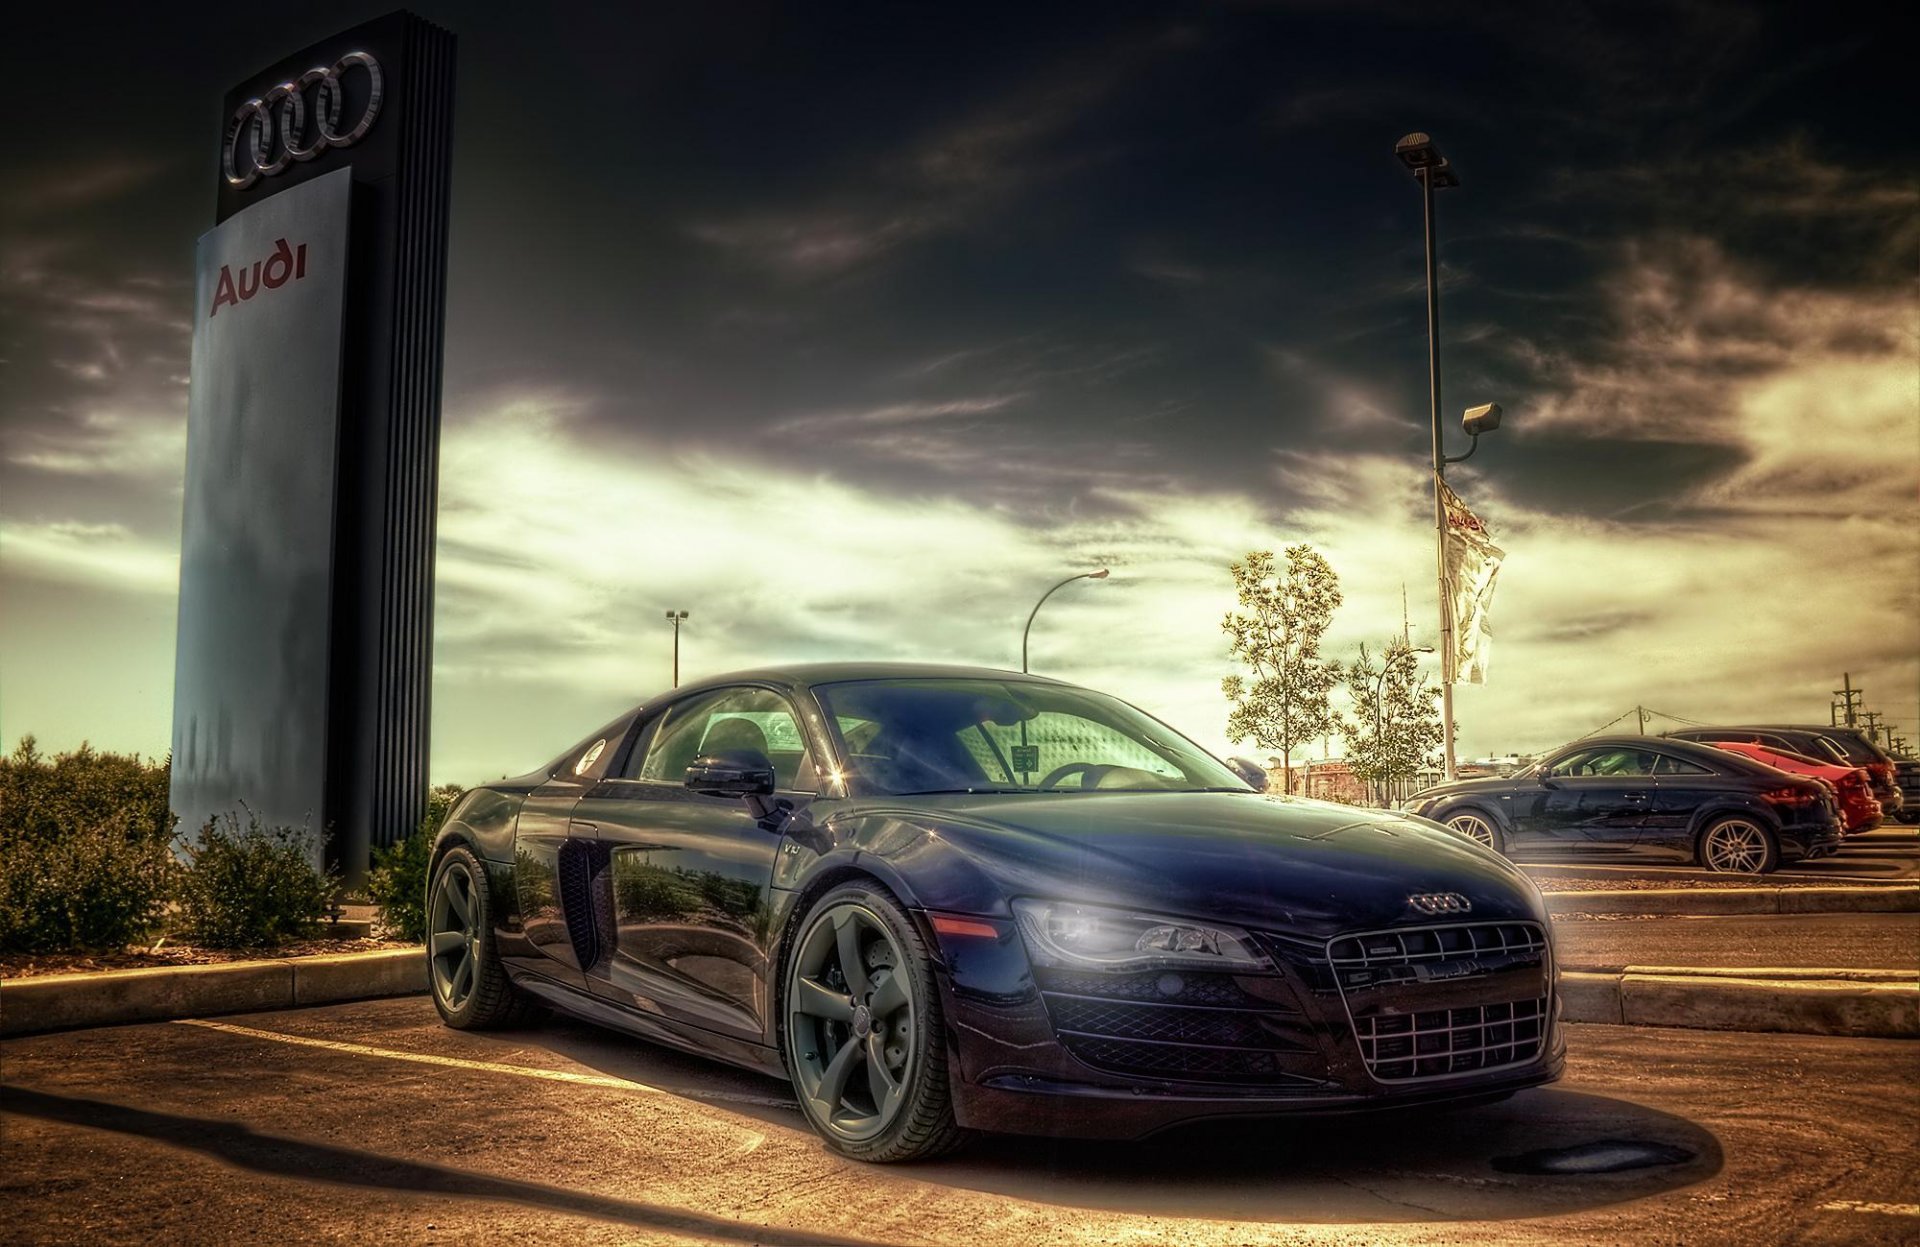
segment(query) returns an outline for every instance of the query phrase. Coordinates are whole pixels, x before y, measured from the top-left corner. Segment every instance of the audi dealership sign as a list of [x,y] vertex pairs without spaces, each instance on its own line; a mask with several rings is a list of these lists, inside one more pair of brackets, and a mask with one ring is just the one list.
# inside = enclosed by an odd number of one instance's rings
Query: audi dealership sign
[[174,713],[172,804],[189,836],[210,817],[245,806],[270,823],[304,825],[322,834],[321,857],[352,885],[364,875],[370,847],[395,842],[417,823],[426,802],[434,532],[454,64],[452,34],[403,11],[328,38],[249,76],[229,92],[219,115],[214,226],[198,243]]

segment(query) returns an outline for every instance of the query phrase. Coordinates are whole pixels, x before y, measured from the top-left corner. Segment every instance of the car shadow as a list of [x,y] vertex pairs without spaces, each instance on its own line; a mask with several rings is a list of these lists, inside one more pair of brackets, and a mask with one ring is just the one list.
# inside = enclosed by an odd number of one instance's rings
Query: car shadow
[[486,1174],[328,1143],[257,1132],[233,1121],[174,1114],[10,1085],[0,1085],[0,1102],[8,1113],[144,1138],[176,1148],[198,1151],[235,1168],[286,1178],[399,1193],[509,1202],[550,1212],[582,1216],[645,1230],[692,1238],[797,1247],[878,1247],[870,1240],[748,1223],[674,1208]]
[[[1530,1218],[1605,1207],[1689,1186],[1714,1176],[1725,1163],[1719,1140],[1688,1118],[1609,1096],[1555,1087],[1523,1091],[1507,1101],[1470,1108],[1384,1111],[1349,1116],[1196,1122],[1135,1143],[982,1135],[960,1152],[931,1162],[894,1167],[889,1172],[915,1181],[1073,1209],[1263,1222],[1366,1223]],[[513,1037],[613,1076],[646,1084],[778,1127],[807,1132],[789,1085],[563,1019]],[[1659,1161],[1614,1172],[1515,1173],[1529,1157],[1569,1153],[1569,1168],[1578,1168],[1577,1149],[1599,1144],[1644,1148]]]

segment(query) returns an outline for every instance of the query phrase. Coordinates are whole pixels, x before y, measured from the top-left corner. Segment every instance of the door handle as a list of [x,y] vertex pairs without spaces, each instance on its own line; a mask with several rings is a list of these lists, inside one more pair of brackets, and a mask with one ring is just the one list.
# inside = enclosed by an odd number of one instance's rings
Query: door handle
[[1624,794],[1624,799],[1630,801],[1644,801],[1648,800],[1648,794],[1643,791],[1631,791]]
[[569,834],[597,835],[599,828],[596,823],[580,820],[570,820],[569,829]]

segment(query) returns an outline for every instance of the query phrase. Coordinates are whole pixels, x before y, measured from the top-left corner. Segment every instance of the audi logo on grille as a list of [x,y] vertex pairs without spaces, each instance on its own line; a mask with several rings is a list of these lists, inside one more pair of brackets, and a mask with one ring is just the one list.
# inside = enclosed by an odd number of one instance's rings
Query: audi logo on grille
[[1414,909],[1424,914],[1433,915],[1464,914],[1471,911],[1472,906],[1470,901],[1459,893],[1430,893],[1428,894],[1413,894],[1408,897],[1408,903]]
[[[369,53],[357,51],[344,55],[330,67],[317,67],[242,104],[228,123],[222,150],[222,171],[228,183],[236,189],[245,189],[262,177],[282,173],[291,162],[311,160],[329,148],[350,146],[366,135],[379,113],[383,97],[383,77],[377,61]],[[355,67],[366,70],[370,89],[361,115],[349,129],[340,129],[344,95],[342,76]],[[309,92],[313,106],[309,117]]]

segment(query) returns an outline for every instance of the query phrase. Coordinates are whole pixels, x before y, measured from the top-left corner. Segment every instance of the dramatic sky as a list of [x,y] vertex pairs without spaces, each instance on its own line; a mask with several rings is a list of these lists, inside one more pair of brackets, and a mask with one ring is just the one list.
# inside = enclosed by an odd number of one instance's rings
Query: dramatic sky
[[[1402,133],[1431,130],[1465,181],[1440,199],[1447,424],[1466,406],[1497,399],[1508,422],[1454,478],[1506,549],[1489,683],[1459,690],[1462,756],[1550,747],[1642,704],[1691,719],[1824,719],[1844,670],[1912,737],[1920,709],[1920,319],[1911,47],[1881,6],[1325,3],[1146,6],[422,5],[461,38],[440,513],[433,775],[464,782],[526,767],[668,681],[667,607],[687,608],[683,665],[691,676],[777,660],[863,656],[1017,665],[1021,621],[1052,580],[1105,564],[1114,576],[1064,589],[1035,625],[1035,669],[1118,692],[1222,749],[1230,559],[1307,540],[1334,564],[1346,595],[1327,652],[1398,634],[1404,584],[1417,645],[1435,637],[1419,193],[1391,153]],[[8,21],[0,189],[0,733],[161,754],[168,746],[195,238],[211,225],[221,94],[235,80],[382,7],[73,3],[33,6]]]

